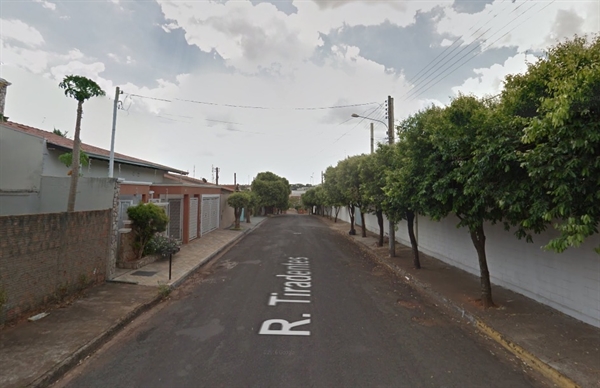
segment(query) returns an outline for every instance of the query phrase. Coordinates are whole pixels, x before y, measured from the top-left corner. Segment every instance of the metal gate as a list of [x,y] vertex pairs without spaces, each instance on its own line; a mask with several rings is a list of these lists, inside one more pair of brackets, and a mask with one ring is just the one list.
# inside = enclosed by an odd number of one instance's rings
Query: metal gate
[[127,213],[127,211],[128,207],[133,206],[133,200],[119,200],[119,212],[118,227],[119,229],[123,228],[123,221],[129,219]]
[[168,199],[169,207],[169,224],[168,229],[169,237],[179,240],[182,240],[182,199]]
[[198,198],[190,198],[189,217],[189,239],[190,241],[198,237]]
[[201,223],[201,235],[206,234],[218,228],[219,226],[219,215],[220,199],[220,195],[202,195]]

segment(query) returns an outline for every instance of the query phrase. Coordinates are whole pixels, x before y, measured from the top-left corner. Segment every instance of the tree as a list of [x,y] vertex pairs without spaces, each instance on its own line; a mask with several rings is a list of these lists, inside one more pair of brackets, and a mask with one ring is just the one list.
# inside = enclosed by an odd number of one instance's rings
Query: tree
[[240,229],[240,219],[241,213],[243,208],[247,208],[251,200],[250,195],[246,192],[235,192],[229,196],[227,200],[228,205],[234,208],[235,223],[234,228],[236,229]]
[[64,131],[64,132],[59,130],[59,129],[54,128],[53,131],[53,133],[59,136],[66,138],[68,133],[68,131]]
[[337,222],[337,220],[341,206],[348,204],[341,189],[339,185],[337,173],[337,169],[331,166],[326,169],[324,176],[324,182],[322,186],[324,191],[324,194],[327,199],[328,204],[333,207],[335,214],[334,222]]
[[439,161],[435,159],[434,147],[429,138],[430,134],[426,129],[441,118],[442,109],[433,106],[409,117],[400,124],[399,140],[393,148],[387,149],[387,156],[381,155],[388,165],[384,190],[387,196],[383,203],[384,212],[389,219],[396,223],[403,219],[407,220],[407,227],[413,255],[413,266],[417,269],[421,269],[418,246],[414,230],[414,221],[417,214],[423,214],[422,208],[432,199],[426,195],[422,195],[428,191],[423,191],[423,179],[429,167],[435,166]]
[[[531,184],[537,188],[537,195],[531,198],[532,202],[528,212],[522,214],[523,227],[531,228],[542,220],[547,223],[554,222],[554,228],[560,232],[560,236],[550,241],[546,247],[560,253],[571,246],[579,246],[587,237],[598,233],[600,217],[600,73],[598,65],[600,61],[600,35],[593,38],[577,37],[559,44],[549,49],[545,57],[530,65],[526,74],[507,77],[502,98],[502,107],[507,116],[514,117],[512,124],[523,131],[522,142],[519,153],[531,179]],[[600,246],[595,249],[600,254]]]
[[256,196],[253,192],[249,191],[244,191],[244,193],[247,193],[248,197],[248,202],[245,208],[245,213],[246,223],[250,223],[251,221],[251,216],[254,212],[257,205],[257,200]]
[[363,221],[363,237],[365,234],[365,227],[363,207],[364,205],[360,190],[360,175],[359,164],[363,155],[356,155],[358,156],[349,157],[339,162],[336,167],[337,171],[337,183],[340,191],[346,202],[350,217],[350,229],[349,234],[354,235],[356,234],[355,225],[355,209],[358,208],[361,213],[361,218]]
[[[72,163],[72,159],[73,153],[69,152],[67,153],[62,154],[58,157],[59,161],[60,161],[68,167],[71,167]],[[80,165],[87,167],[89,164],[89,157],[84,151],[80,151]],[[72,174],[72,170],[68,172],[68,176]]]
[[[104,96],[105,92],[94,81],[82,76],[68,75],[59,84],[60,88],[64,89],[66,96],[74,98],[78,102],[77,111],[75,132],[73,144],[73,159],[79,161],[80,159],[80,139],[81,123],[83,112],[83,103],[92,97]],[[73,212],[75,208],[76,193],[79,174],[79,163],[74,163],[72,168],[71,181],[67,206],[67,212]]]
[[383,204],[386,199],[385,193],[383,189],[386,181],[386,175],[388,172],[388,166],[386,162],[386,151],[390,147],[385,145],[380,145],[376,153],[365,156],[361,161],[359,167],[361,196],[366,204],[369,204],[368,211],[374,213],[377,218],[379,229],[379,233],[378,246],[383,246],[384,235]]
[[318,186],[310,189],[305,192],[305,193],[301,195],[301,200],[304,206],[309,209],[309,214],[314,214],[313,207],[317,207],[317,214],[322,212],[323,203],[322,186]]
[[151,203],[141,203],[136,206],[132,206],[127,209],[128,216],[132,223],[135,236],[134,245],[134,251],[138,259],[142,257],[147,245],[156,234],[165,231],[169,220],[163,208],[160,207]]
[[266,213],[273,213],[275,208],[282,209],[284,210],[289,208],[289,196],[291,192],[289,182],[285,179],[271,172],[261,172],[256,177],[252,183],[251,187],[257,198],[258,205],[265,207]]
[[486,238],[484,228],[484,222],[503,222],[507,231],[512,225],[517,227],[515,234],[519,237],[527,236],[529,242],[531,237],[519,221],[519,216],[531,194],[526,170],[521,167],[515,148],[518,143],[519,133],[506,123],[506,117],[498,113],[495,102],[467,96],[459,96],[434,120],[430,120],[427,124],[428,137],[433,145],[420,191],[420,204],[426,214],[437,220],[445,217],[450,213],[454,213],[460,220],[457,227],[467,227],[477,253],[480,270],[481,292],[482,303],[485,308],[494,306],[485,246]]

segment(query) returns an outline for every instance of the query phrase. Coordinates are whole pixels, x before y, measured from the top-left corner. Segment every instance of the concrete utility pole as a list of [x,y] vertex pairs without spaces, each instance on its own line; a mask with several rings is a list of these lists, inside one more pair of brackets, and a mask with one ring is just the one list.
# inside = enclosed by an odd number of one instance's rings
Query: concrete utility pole
[[374,152],[374,125],[371,121],[370,126],[370,146],[371,154],[375,153]]
[[215,169],[216,176],[216,180],[215,184],[218,185],[219,183],[219,170],[220,170],[217,166]]
[[[388,140],[390,145],[394,144],[394,113],[393,98],[390,96],[388,96],[387,104],[388,124]],[[391,221],[389,221],[389,257],[395,257],[395,224]]]
[[113,110],[113,118],[112,127],[111,144],[109,162],[109,170],[108,177],[111,178],[113,177],[114,169],[114,147],[116,128],[117,111],[118,109],[119,96],[121,92],[119,87],[116,87],[116,89]]

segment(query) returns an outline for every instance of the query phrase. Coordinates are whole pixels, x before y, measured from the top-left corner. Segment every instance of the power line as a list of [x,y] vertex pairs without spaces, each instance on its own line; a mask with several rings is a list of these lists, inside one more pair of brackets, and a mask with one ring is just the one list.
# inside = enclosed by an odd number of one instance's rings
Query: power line
[[[481,42],[477,43],[478,40],[483,36],[489,32],[494,27],[492,26],[483,32],[478,36],[474,40],[474,41],[465,46],[460,50],[449,58],[444,61],[439,68],[435,70],[431,76],[437,75],[434,79],[440,78],[438,77],[443,74],[443,73],[447,63],[455,58],[459,55],[466,50],[474,43],[476,43],[475,47],[466,54],[462,56],[459,60],[481,46],[481,44],[489,39],[488,37]],[[413,93],[419,89],[431,83],[431,79],[423,79],[415,84],[410,90],[400,97],[405,100]],[[509,24],[521,16],[535,6],[535,2],[534,5],[520,15],[515,18],[513,18]],[[510,12],[512,13],[518,9],[526,3],[522,3]],[[504,28],[502,28],[490,36],[491,38]],[[450,66],[454,65],[456,61],[448,65]],[[458,45],[455,49],[459,47]],[[441,71],[438,75],[437,73]]]
[[[425,89],[422,89],[441,77],[446,77],[453,73],[466,63],[485,52],[490,47],[503,38],[515,29],[535,15],[533,15],[528,18],[508,31],[490,44],[483,48],[480,52],[469,58],[458,66],[452,69],[453,66],[467,56],[480,47],[493,36],[500,32],[503,28],[478,44],[472,49],[448,66],[445,71],[439,74],[434,78],[431,79],[426,83],[406,93],[401,97],[404,101],[409,99],[413,100],[442,81],[440,80],[434,83]],[[535,3],[534,4],[518,16],[509,22],[505,27],[511,24],[529,11],[538,4]],[[536,12],[540,12],[556,1],[554,0]],[[449,72],[447,71],[453,69]]]
[[220,106],[234,108],[252,109],[269,110],[317,110],[336,109],[354,107],[372,105],[379,103],[373,102],[352,104],[331,106],[317,107],[293,107],[289,108],[281,107],[273,107],[259,106],[243,105],[227,104],[193,100],[187,99],[181,99],[175,98],[172,100],[165,99],[146,96],[135,94],[130,94],[128,95],[146,99],[167,102],[173,102],[173,100],[192,103],[214,106]]
[[[453,52],[460,47],[460,44],[453,48],[452,50],[437,61],[436,60],[452,47],[464,37],[464,35],[460,35],[452,44],[448,46],[426,66],[413,77],[409,82],[417,84],[420,79],[428,74],[432,70],[434,69],[436,65]],[[473,36],[484,27],[486,23],[485,23],[469,36],[469,37]],[[490,20],[491,21],[501,13],[503,12],[508,8],[504,8],[492,17]],[[479,22],[479,21],[472,26],[467,32],[474,28]],[[474,42],[467,44],[467,48],[471,44]],[[434,66],[428,70],[429,66]],[[492,12],[491,8],[488,14]],[[426,72],[423,74],[421,73]]]

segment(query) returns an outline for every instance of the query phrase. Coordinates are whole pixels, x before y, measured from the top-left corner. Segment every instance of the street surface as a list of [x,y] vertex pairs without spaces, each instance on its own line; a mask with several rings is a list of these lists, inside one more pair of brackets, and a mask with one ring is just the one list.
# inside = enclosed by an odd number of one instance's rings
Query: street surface
[[61,387],[500,387],[541,387],[541,383],[526,375],[518,364],[502,350],[481,338],[467,333],[457,323],[430,306],[407,286],[371,263],[355,246],[314,217],[288,215],[270,219],[244,239],[180,289],[175,291],[171,299],[138,319],[99,351],[54,386]]

